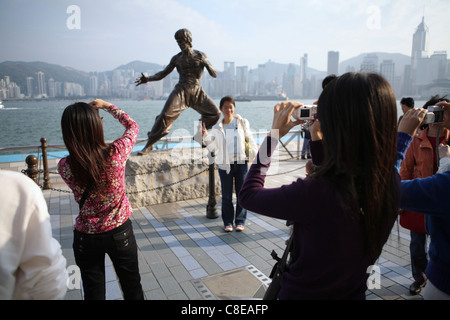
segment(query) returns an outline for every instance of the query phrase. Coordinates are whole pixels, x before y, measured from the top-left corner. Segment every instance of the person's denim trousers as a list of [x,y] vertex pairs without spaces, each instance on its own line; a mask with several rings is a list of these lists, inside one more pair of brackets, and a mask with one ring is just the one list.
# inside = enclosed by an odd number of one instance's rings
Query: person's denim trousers
[[112,262],[120,283],[125,300],[142,300],[144,298],[138,264],[137,245],[134,234],[131,221],[128,219],[124,224],[108,232],[96,234],[84,234],[74,229],[74,241],[73,246],[75,259],[76,263],[80,269],[83,284],[84,296],[85,300],[103,300],[106,298],[105,279],[105,254],[108,254]]
[[411,240],[410,241],[410,251],[412,271],[413,278],[421,283],[424,281],[423,275],[425,272],[428,263],[427,250],[427,236],[426,234],[410,231]]
[[[227,174],[225,170],[218,169],[221,182],[222,198],[222,218],[225,226],[232,226],[233,222],[237,225],[245,225],[247,214],[247,210],[243,208],[239,205],[238,196],[242,186],[244,182],[245,177],[248,171],[248,163],[246,160],[245,163],[235,163],[231,164],[231,168],[230,173]],[[236,213],[234,212],[233,197],[233,183],[235,188],[237,201],[236,206]]]

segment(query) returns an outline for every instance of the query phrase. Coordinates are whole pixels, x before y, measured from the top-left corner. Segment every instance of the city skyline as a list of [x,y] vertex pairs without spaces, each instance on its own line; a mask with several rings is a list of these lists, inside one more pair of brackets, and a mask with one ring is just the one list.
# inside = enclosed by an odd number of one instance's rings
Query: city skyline
[[[205,73],[201,81],[208,93],[216,98],[224,95],[247,96],[257,96],[286,94],[290,98],[306,98],[320,94],[322,80],[325,76],[338,70],[341,65],[339,74],[350,71],[375,72],[382,74],[392,85],[397,94],[402,93],[402,82],[405,81],[403,72],[397,72],[398,69],[408,69],[412,58],[400,54],[378,53],[364,54],[344,62],[339,62],[339,52],[330,51],[328,64],[329,72],[319,71],[308,68],[308,55],[302,56],[301,65],[289,64],[282,64],[271,61],[258,65],[258,68],[250,69],[246,66],[236,66],[235,62],[224,62],[223,71],[219,71],[216,80]],[[22,89],[15,83],[15,79],[7,75],[0,79],[0,99],[19,98],[31,99],[38,98],[62,98],[94,96],[139,99],[164,99],[178,80],[178,73],[174,71],[162,81],[153,82],[143,86],[135,87],[134,80],[143,71],[152,74],[158,72],[162,66],[158,66],[152,63],[132,62],[108,72],[90,72],[81,84],[73,81],[55,81],[51,75],[56,72],[51,70],[45,72],[39,71],[26,75],[26,84],[22,84]],[[25,63],[19,62],[12,67],[17,70],[23,64],[29,64],[36,68],[35,63]],[[38,63],[40,70],[46,70],[46,64]],[[445,62],[450,67],[450,61],[445,53]],[[432,57],[424,59],[425,64],[434,59]],[[446,72],[445,77],[450,78],[450,72]],[[429,75],[430,80],[434,79],[434,74]],[[450,86],[443,91],[450,92]],[[56,65],[47,64],[53,68]],[[344,71],[342,65],[347,65]],[[62,65],[57,67],[65,69]]]
[[[169,93],[178,80],[178,74],[176,70],[163,80],[150,83],[144,86],[135,87],[134,81],[142,71],[151,74],[158,72],[164,66],[159,66],[152,63],[140,62],[132,62],[106,72],[94,72],[86,73],[83,81],[72,80],[68,81],[54,80],[52,74],[61,74],[61,68],[69,73],[78,71],[57,65],[38,62],[6,62],[1,64],[11,64],[13,70],[34,68],[39,71],[28,73],[24,76],[19,87],[17,75],[15,77],[4,73],[0,77],[0,99],[18,99],[51,98],[93,96],[112,96],[122,98],[131,94],[135,99],[145,96],[152,98],[160,98]],[[246,66],[239,66],[234,62],[230,61],[224,62],[223,70],[217,70],[218,76],[215,80],[205,72],[201,80],[202,84],[210,94],[216,97],[229,94],[236,95],[276,95],[287,92],[290,97],[302,95],[302,91],[294,87],[302,82],[313,82],[313,90],[318,91],[322,80],[329,73],[308,68],[308,58],[306,53],[299,65],[293,63],[281,64],[274,61],[258,64],[258,68],[250,69]],[[361,63],[357,62],[347,67],[348,71],[366,69],[361,71],[377,71],[379,66],[364,62],[371,56],[376,55],[375,63],[378,64],[378,55],[391,57],[388,53],[373,53],[364,56]],[[328,52],[335,58],[327,64],[332,65],[332,70],[338,70],[339,58],[339,52]],[[55,66],[59,70],[52,70]],[[355,56],[352,60],[360,58]],[[405,60],[406,56],[401,60]]]
[[288,0],[274,1],[230,0],[225,3],[221,1],[186,0],[144,1],[54,1],[43,0],[33,1],[17,1],[5,0],[0,3],[0,30],[2,46],[0,61],[42,61],[72,67],[86,72],[111,70],[125,61],[141,60],[166,65],[172,55],[180,51],[172,35],[180,28],[187,27],[193,34],[194,48],[205,52],[214,66],[218,69],[227,61],[235,61],[238,65],[256,69],[258,64],[271,60],[281,63],[299,63],[304,54],[308,54],[309,66],[318,70],[327,71],[327,52],[339,51],[341,61],[362,53],[373,52],[397,52],[411,56],[411,36],[424,14],[432,35],[430,51],[450,51],[448,30],[449,23],[445,15],[450,7],[450,2],[443,0],[429,0],[411,1],[407,0],[343,1],[294,1]]

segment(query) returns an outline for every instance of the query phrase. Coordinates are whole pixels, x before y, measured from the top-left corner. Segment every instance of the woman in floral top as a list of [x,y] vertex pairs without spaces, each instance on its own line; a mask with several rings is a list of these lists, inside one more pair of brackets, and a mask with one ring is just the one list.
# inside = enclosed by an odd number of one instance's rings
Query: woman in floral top
[[[62,178],[73,191],[74,197],[81,207],[75,223],[73,248],[76,262],[81,271],[85,299],[105,299],[105,252],[109,255],[119,278],[125,299],[143,299],[143,294],[140,279],[137,254],[137,247],[130,219],[132,208],[126,196],[125,187],[125,165],[137,138],[139,129],[137,123],[116,106],[102,100],[97,99],[88,104],[80,102],[71,105],[66,108],[61,119],[61,125],[64,142],[69,152],[69,156],[61,159],[58,165],[58,170]],[[109,144],[105,143],[102,123],[102,119],[99,114],[99,109],[104,109],[122,124],[126,129],[122,137]]]

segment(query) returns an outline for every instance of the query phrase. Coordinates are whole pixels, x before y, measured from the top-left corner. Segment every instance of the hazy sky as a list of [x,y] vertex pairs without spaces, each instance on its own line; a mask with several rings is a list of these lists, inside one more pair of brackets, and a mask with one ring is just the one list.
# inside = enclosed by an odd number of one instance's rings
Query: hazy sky
[[166,65],[179,50],[173,36],[179,28],[188,28],[193,33],[193,47],[206,53],[216,70],[222,71],[224,61],[234,61],[237,66],[248,65],[251,69],[270,60],[282,63],[293,62],[299,64],[300,58],[307,52],[309,59],[309,66],[326,72],[327,52],[331,50],[340,52],[340,62],[362,53],[377,51],[411,54],[412,36],[425,13],[425,22],[430,32],[429,52],[446,50],[450,56],[450,0],[218,0],[9,0],[0,0],[0,61],[41,61],[68,66],[85,71],[107,71],[134,60],[139,60]]

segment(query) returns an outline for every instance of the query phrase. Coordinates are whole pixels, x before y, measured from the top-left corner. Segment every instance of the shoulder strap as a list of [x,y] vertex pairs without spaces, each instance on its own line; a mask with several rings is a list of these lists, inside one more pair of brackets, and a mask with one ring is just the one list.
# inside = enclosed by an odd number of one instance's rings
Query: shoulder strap
[[292,234],[291,234],[289,239],[287,243],[287,245],[281,260],[285,262],[284,263],[286,262],[287,258],[288,255],[291,250],[292,243],[294,235],[293,231]]
[[241,117],[239,121],[241,124],[243,128],[244,132],[246,138],[248,138],[248,136],[247,132],[244,118]]
[[287,269],[288,264],[287,262],[287,258],[291,250],[292,245],[293,241],[293,232],[290,236],[288,241],[284,252],[282,257],[280,258],[275,251],[276,250],[272,250],[271,255],[273,259],[277,261],[272,270],[269,277],[273,279],[276,273],[283,272]]

